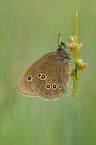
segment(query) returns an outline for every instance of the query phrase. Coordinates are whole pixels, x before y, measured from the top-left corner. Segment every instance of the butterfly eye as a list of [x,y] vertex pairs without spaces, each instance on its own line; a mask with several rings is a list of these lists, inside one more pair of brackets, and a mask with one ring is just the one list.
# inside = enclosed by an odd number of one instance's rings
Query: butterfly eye
[[59,82],[58,87],[60,90],[62,87],[62,86]]
[[47,83],[45,86],[45,87],[47,90],[51,89],[51,84]]
[[39,78],[40,78],[42,74],[40,73],[36,76]]
[[32,76],[30,75],[27,76],[27,81],[30,82],[32,81]]
[[42,75],[41,76],[41,80],[45,80],[46,79],[46,75],[44,74]]
[[57,84],[53,83],[52,85],[52,89],[55,90],[57,89]]

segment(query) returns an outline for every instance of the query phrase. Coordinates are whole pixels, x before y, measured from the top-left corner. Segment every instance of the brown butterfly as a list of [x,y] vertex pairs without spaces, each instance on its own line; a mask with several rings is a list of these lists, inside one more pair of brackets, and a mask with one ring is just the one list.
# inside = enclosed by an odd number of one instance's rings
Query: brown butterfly
[[[67,89],[68,80],[69,76],[69,64],[70,56],[68,52],[67,51],[65,44],[62,42],[58,42],[58,47],[56,51],[48,53],[44,55],[32,63],[22,74],[17,82],[16,89],[18,92],[24,95],[33,96],[40,96],[45,99],[55,99],[60,97]],[[58,40],[59,41],[60,41],[59,39],[60,35],[59,33]]]

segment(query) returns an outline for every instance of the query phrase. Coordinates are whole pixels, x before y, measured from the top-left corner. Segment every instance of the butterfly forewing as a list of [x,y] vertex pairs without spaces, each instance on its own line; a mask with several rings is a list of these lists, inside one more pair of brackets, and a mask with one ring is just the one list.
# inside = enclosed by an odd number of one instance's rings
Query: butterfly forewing
[[[31,64],[22,74],[18,80],[16,85],[16,89],[19,93],[30,96],[37,96],[34,92],[31,87],[31,82],[33,79],[34,76],[35,78],[35,74],[37,73],[35,73],[38,69],[40,64],[44,63],[42,62],[46,60],[46,56],[49,54],[46,54]],[[27,79],[30,78],[30,80]]]

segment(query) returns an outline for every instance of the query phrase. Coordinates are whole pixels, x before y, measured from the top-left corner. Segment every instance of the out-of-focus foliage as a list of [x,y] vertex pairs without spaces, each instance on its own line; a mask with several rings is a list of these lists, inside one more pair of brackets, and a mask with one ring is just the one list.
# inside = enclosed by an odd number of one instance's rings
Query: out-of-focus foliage
[[[55,51],[57,48],[57,36],[60,31],[64,36],[63,41],[70,42],[70,34],[73,35],[75,34],[75,14],[76,6],[78,6],[79,14],[79,42],[83,42],[83,45],[80,51],[80,55],[88,65],[86,69],[82,73],[80,78],[79,95],[79,104],[78,121],[76,141],[76,145],[96,145],[96,139],[95,137],[96,133],[96,73],[95,75],[96,69],[96,7],[96,1],[92,0],[92,1],[83,0],[77,1],[65,0],[47,0],[49,1],[42,0],[38,1],[28,0],[1,0],[0,3],[0,145],[74,145],[73,141],[74,137],[74,111],[73,100],[72,96],[66,96],[69,94],[72,83],[71,76],[69,82],[69,87],[68,91],[64,94],[62,98],[54,101],[45,101],[40,98],[30,98],[21,95],[16,92],[15,88],[16,82],[18,78],[25,69],[35,60],[44,54],[51,51]],[[71,72],[71,66],[70,69]]]

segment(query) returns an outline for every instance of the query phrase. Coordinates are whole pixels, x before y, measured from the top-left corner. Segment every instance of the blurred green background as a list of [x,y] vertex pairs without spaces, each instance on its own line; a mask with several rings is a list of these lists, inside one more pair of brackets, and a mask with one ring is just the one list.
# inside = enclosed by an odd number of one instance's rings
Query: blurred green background
[[[0,145],[96,145],[96,73],[96,17],[96,1],[94,0],[89,1],[85,0],[75,1],[69,0],[42,0],[38,1],[30,0],[1,0],[0,3]],[[74,131],[74,109],[73,100],[72,96],[67,96],[71,90],[72,80],[70,77],[69,82],[69,87],[68,91],[64,94],[62,98],[54,101],[45,101],[40,98],[29,98],[25,96],[21,95],[16,92],[15,87],[17,81],[22,72],[35,60],[46,53],[57,49],[57,36],[60,31],[64,36],[63,41],[67,42],[71,42],[69,35],[75,35],[75,14],[76,6],[78,6],[79,12],[79,42],[83,42],[80,53],[81,58],[84,58],[84,62],[88,62],[88,66],[82,73],[80,78],[79,93],[79,106],[77,130]]]

